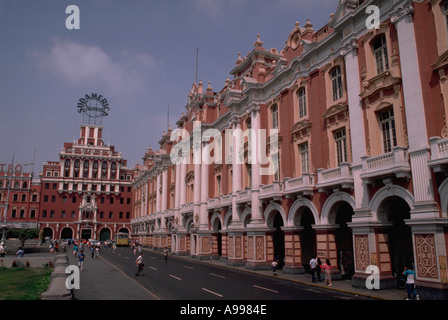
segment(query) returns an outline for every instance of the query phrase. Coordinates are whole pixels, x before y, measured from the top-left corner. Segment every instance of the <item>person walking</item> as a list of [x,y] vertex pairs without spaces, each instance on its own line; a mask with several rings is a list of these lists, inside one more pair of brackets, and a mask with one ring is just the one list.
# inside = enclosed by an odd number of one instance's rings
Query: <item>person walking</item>
[[91,259],[94,259],[95,249],[93,245],[90,246]]
[[73,254],[76,259],[76,256],[78,251],[78,247],[75,243],[73,250]]
[[6,253],[6,248],[4,247],[6,247],[4,243],[2,242],[0,245],[0,257],[5,257]]
[[317,281],[321,282],[322,280],[321,276],[322,262],[320,258],[318,256],[317,260],[316,273],[317,277]]
[[317,261],[315,257],[316,256],[313,256],[309,263],[310,265],[310,270],[312,277],[312,282],[315,283],[317,282],[316,275],[316,271]]
[[81,249],[80,254],[78,254],[78,266],[81,272],[83,270],[83,266],[85,258],[85,256],[83,252],[83,249],[82,251]]
[[135,276],[139,276],[141,272],[142,271],[144,266],[143,261],[143,253],[142,251],[138,257],[137,256],[136,262],[137,268],[138,268],[136,273]]
[[166,246],[163,252],[164,252],[164,260],[166,264],[168,261],[168,249]]
[[329,259],[326,259],[326,261],[322,266],[321,268],[324,270],[325,274],[325,280],[328,286],[332,286],[332,279],[331,281],[332,270],[331,263]]
[[274,276],[277,276],[276,272],[278,267],[278,263],[275,259],[271,264],[272,269]]
[[415,289],[415,273],[412,267],[413,266],[409,267],[410,268],[405,267],[403,274],[406,278],[406,287],[408,295],[407,301],[408,300],[412,300],[413,296],[414,298],[415,299],[420,300],[420,298]]

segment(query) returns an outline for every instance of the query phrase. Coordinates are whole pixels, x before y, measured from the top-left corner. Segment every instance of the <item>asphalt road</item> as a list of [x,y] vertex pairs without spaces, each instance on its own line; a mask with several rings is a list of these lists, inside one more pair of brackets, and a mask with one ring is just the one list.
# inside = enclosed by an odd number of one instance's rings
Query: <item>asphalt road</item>
[[137,257],[129,248],[117,248],[114,254],[111,250],[102,250],[101,256],[129,277],[132,278],[160,299],[165,300],[290,300],[364,300],[368,298],[337,291],[308,286],[303,284],[238,270],[169,255],[168,263],[164,263],[163,254],[144,250],[144,269],[139,276],[135,276],[137,267],[135,261]]

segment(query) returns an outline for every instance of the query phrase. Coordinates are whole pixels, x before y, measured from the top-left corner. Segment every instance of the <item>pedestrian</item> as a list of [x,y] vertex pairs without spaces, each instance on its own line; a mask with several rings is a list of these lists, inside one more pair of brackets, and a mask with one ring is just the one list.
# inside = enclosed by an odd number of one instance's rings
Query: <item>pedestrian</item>
[[403,274],[406,278],[406,287],[408,295],[407,301],[408,300],[412,300],[412,296],[414,296],[414,299],[420,300],[420,298],[415,289],[415,273],[412,266],[408,267],[410,268],[405,267]]
[[317,260],[316,273],[317,277],[317,281],[321,282],[322,281],[321,277],[321,273],[322,263],[321,259],[318,256]]
[[83,250],[81,250],[79,255],[78,256],[78,266],[81,272],[83,269],[83,267],[85,256],[83,252]]
[[95,249],[93,245],[91,246],[90,247],[91,259],[94,259]]
[[317,261],[315,257],[316,256],[313,256],[309,263],[310,265],[310,270],[312,277],[312,282],[315,283],[317,282],[316,273]]
[[278,267],[278,263],[275,259],[271,264],[272,269],[274,276],[277,276],[276,272]]
[[6,253],[6,248],[4,243],[2,242],[0,245],[0,257],[5,257]]
[[144,266],[143,261],[143,253],[142,251],[138,257],[137,256],[136,262],[137,268],[138,268],[136,273],[135,276],[139,276],[141,272],[142,271]]
[[97,245],[95,249],[95,258],[96,260],[99,256],[99,253],[100,249],[98,245]]
[[76,256],[78,251],[78,247],[75,243],[73,250],[73,254],[75,258]]
[[164,260],[166,264],[168,261],[167,262],[168,258],[168,249],[169,248],[165,247],[164,252]]
[[16,256],[19,258],[23,258],[24,252],[25,251],[21,248],[23,247],[19,247],[18,251],[16,252]]
[[331,281],[332,270],[331,263],[329,259],[326,259],[326,262],[320,267],[324,270],[325,274],[325,279],[328,286],[332,286],[332,279]]

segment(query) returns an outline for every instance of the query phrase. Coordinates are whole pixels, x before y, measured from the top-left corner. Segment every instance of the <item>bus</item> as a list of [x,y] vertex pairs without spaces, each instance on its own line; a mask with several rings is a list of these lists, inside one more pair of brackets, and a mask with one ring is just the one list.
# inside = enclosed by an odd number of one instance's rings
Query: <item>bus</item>
[[115,242],[117,246],[129,246],[130,242],[129,235],[130,234],[122,232],[118,232],[115,237]]

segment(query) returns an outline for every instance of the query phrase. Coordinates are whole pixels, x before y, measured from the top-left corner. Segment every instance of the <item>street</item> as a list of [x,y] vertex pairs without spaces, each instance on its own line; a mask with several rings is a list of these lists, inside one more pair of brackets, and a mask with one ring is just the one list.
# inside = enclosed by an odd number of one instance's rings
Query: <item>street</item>
[[351,300],[368,299],[365,297],[316,287],[257,274],[197,261],[183,257],[169,256],[167,264],[163,258],[163,254],[144,249],[144,262],[145,266],[140,276],[135,276],[137,268],[135,261],[137,257],[130,248],[117,248],[115,253],[111,250],[101,250],[101,256],[127,276],[133,279],[161,300]]

